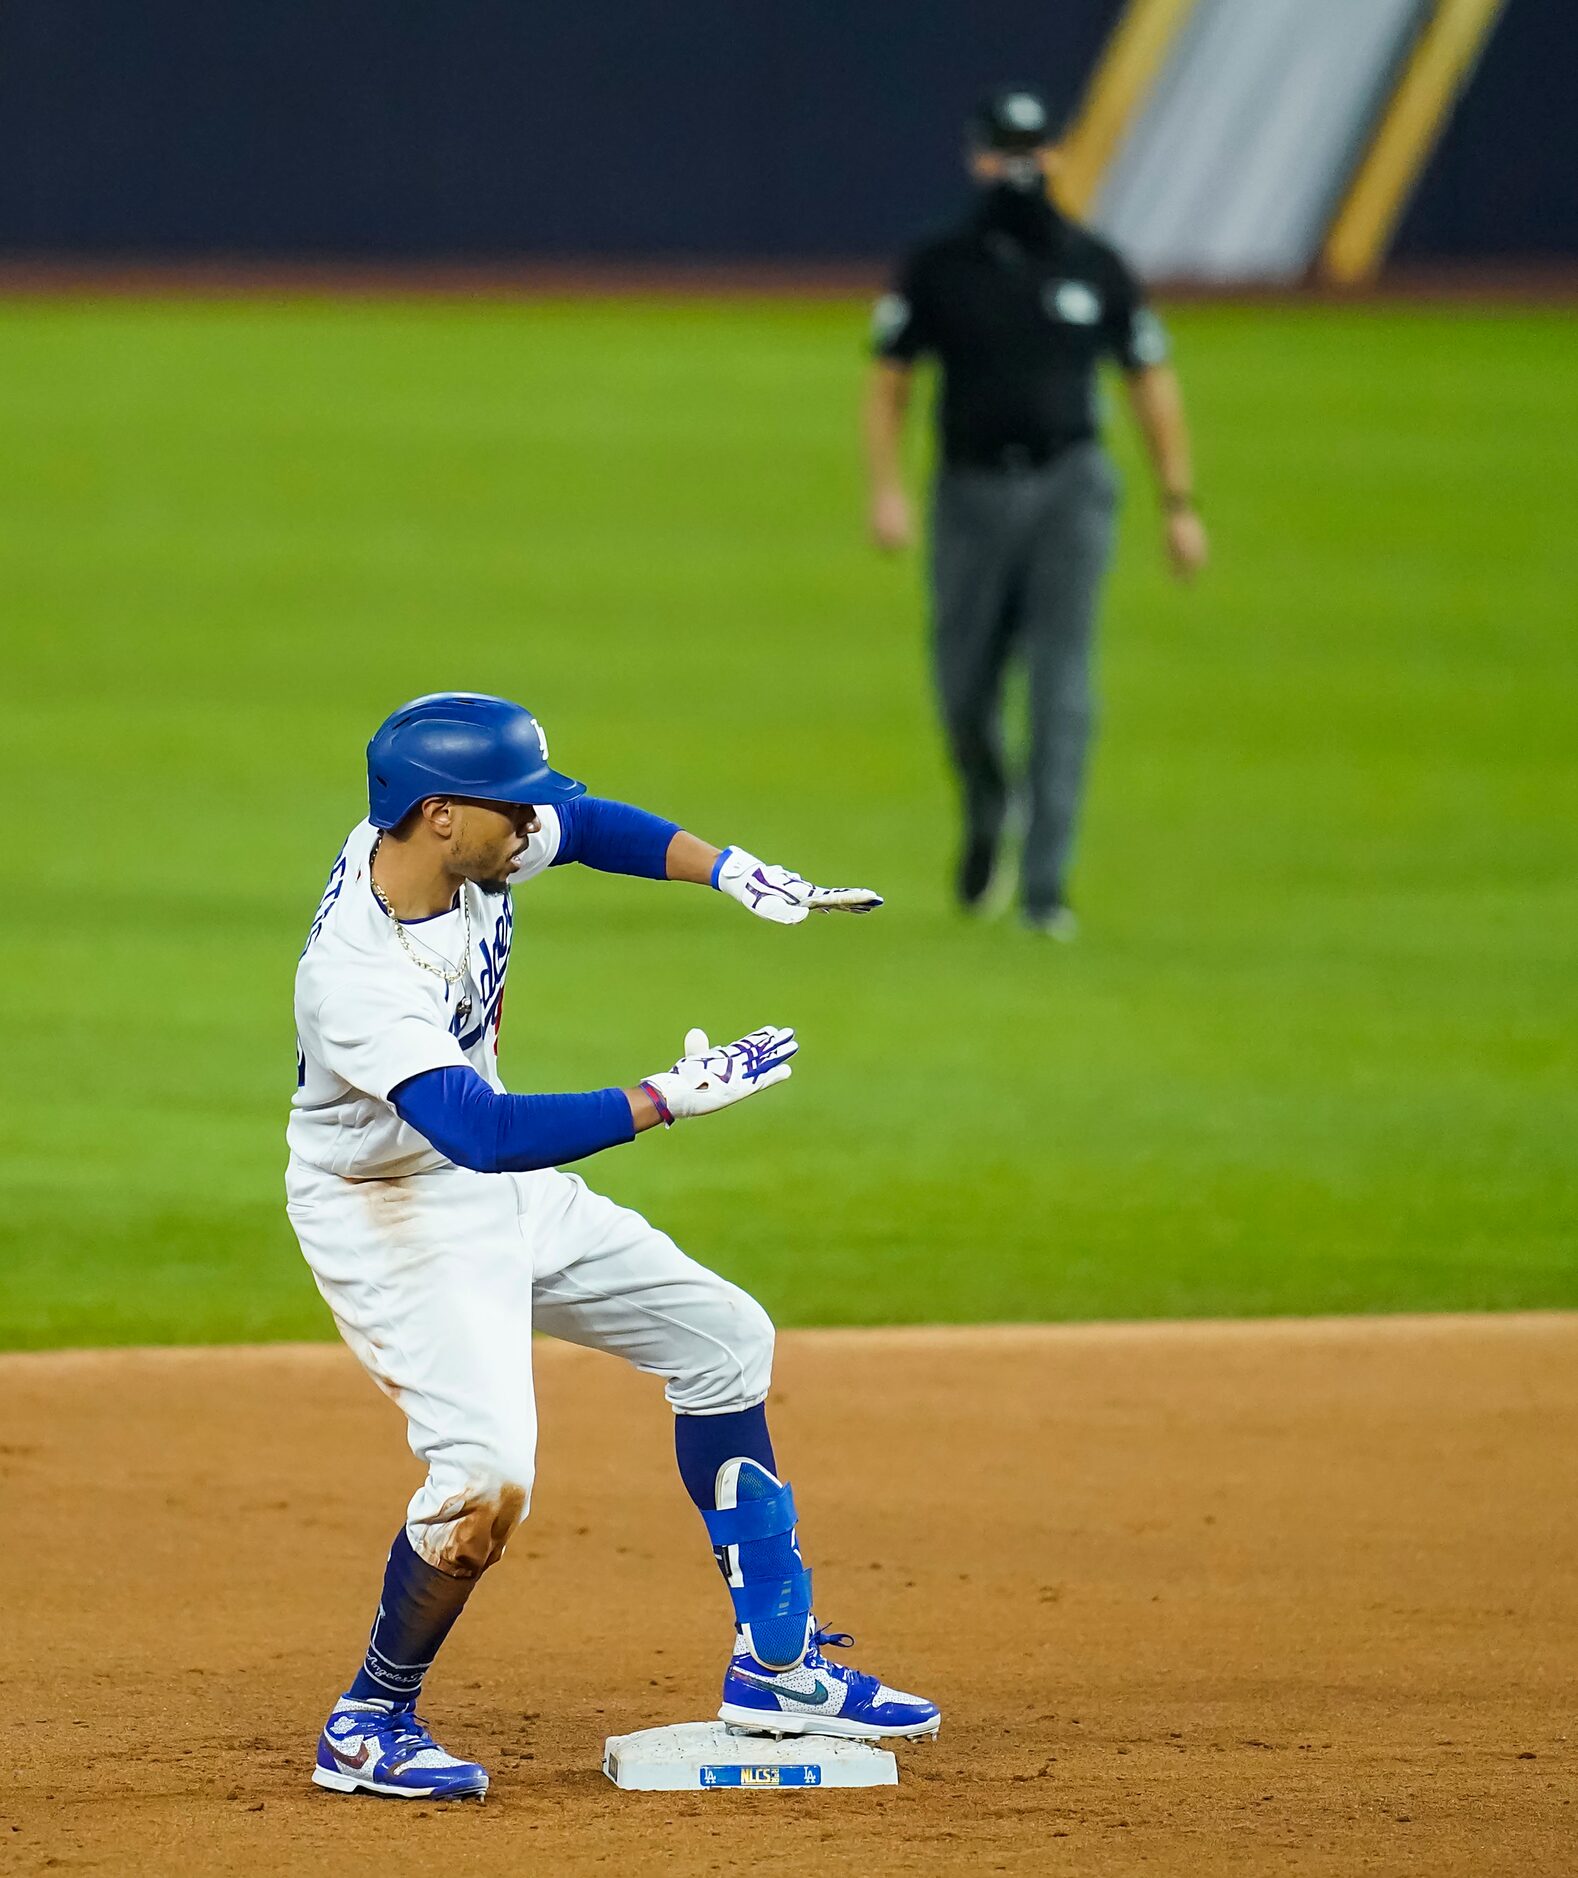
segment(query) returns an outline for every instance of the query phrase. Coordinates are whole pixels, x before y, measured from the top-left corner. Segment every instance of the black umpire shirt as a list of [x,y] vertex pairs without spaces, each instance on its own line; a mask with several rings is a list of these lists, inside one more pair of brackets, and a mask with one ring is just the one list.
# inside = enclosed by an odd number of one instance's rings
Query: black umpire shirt
[[937,409],[943,462],[950,467],[1009,469],[1046,465],[1068,446],[1097,436],[1096,367],[1104,355],[1131,371],[1166,360],[1167,339],[1131,271],[1109,245],[1056,211],[1041,192],[990,186],[964,224],[913,251],[901,266],[894,289],[878,302],[875,317],[876,355],[903,365],[932,354],[942,367]]

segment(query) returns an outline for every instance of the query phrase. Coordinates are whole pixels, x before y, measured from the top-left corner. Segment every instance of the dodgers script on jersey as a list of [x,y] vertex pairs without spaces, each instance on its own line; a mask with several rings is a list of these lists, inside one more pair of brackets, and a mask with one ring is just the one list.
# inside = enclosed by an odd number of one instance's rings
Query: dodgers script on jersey
[[[352,831],[332,869],[298,965],[295,982],[298,1074],[286,1136],[293,1157],[326,1173],[361,1179],[393,1178],[452,1166],[422,1136],[401,1122],[388,1098],[408,1078],[435,1069],[469,1065],[498,1090],[497,1044],[513,925],[510,892],[488,894],[472,882],[464,886],[466,905],[429,919],[405,924],[407,935],[438,967],[458,967],[469,913],[471,945],[464,978],[453,987],[416,964],[400,946],[392,922],[372,892],[369,865],[379,831],[367,820]],[[511,872],[516,884],[550,867],[560,845],[560,821],[551,807],[539,810],[542,825]]]

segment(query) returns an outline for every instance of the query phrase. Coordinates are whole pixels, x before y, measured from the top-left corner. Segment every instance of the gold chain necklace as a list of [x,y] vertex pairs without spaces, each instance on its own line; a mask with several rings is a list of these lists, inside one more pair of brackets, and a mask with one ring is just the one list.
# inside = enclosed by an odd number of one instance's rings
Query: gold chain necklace
[[[438,964],[420,955],[386,894],[372,874],[372,862],[379,850],[376,842],[369,858],[369,882],[375,897],[391,921],[396,938],[412,962],[422,969],[442,979],[447,988],[457,988],[465,977],[471,949],[472,931],[469,904],[463,886],[459,895],[463,919],[463,943],[460,964],[454,967]],[[462,1023],[470,1016],[471,999],[462,994],[457,1002],[457,1015]]]

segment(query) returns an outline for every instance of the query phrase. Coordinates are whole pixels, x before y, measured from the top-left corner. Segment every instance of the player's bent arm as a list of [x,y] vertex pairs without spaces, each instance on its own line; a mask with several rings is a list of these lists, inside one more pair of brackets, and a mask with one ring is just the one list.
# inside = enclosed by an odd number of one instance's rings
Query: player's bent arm
[[674,1066],[631,1088],[573,1094],[516,1096],[497,1092],[470,1066],[434,1068],[407,1078],[390,1091],[389,1100],[399,1116],[454,1164],[481,1173],[523,1172],[561,1165],[620,1143],[651,1127],[720,1110],[789,1079],[798,1045],[794,1030],[768,1025],[728,1045],[713,1047],[699,1028],[686,1034],[685,1052]]
[[562,1165],[627,1141],[661,1119],[649,1096],[640,1088],[551,1095],[508,1095],[496,1091],[470,1066],[428,1070],[403,1082],[391,1092],[390,1101],[400,1118],[455,1164],[482,1173],[522,1172]]

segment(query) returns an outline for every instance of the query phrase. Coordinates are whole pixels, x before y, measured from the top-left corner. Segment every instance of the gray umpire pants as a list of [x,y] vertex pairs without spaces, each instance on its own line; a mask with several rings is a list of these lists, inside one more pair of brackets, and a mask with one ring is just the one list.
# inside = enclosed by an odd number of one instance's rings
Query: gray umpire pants
[[1003,745],[1002,691],[1010,661],[1022,656],[1027,668],[1030,740],[1025,788],[1028,816],[1023,862],[1023,903],[1031,913],[1051,910],[1063,897],[1093,724],[1092,653],[1099,592],[1111,551],[1118,491],[1117,473],[1101,444],[1093,441],[1073,446],[1044,468],[1017,470],[943,469],[934,486],[930,566],[934,663],[942,714],[962,791],[966,845],[997,847],[1012,790]]

